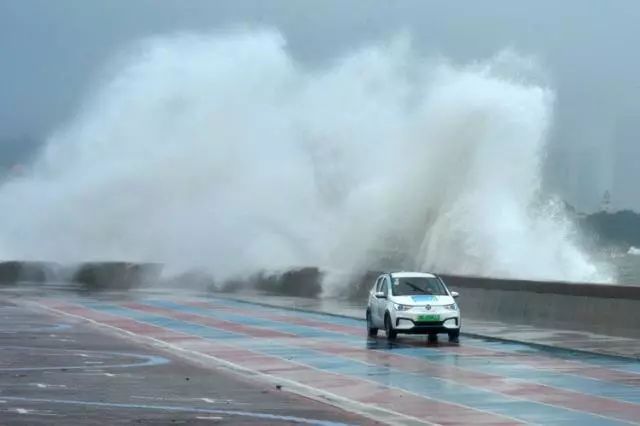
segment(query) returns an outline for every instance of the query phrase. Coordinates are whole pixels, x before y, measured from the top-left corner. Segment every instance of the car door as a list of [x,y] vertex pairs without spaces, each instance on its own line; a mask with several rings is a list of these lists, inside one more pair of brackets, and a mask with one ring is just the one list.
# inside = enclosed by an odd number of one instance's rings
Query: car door
[[378,300],[375,295],[379,288],[382,277],[378,277],[375,282],[369,294],[368,307],[374,325],[377,321],[377,310]]
[[378,277],[376,280],[374,285],[370,293],[369,298],[369,304],[368,304],[371,317],[373,324],[376,325],[378,324],[378,299],[374,296],[379,290],[382,277]]
[[[384,315],[386,311],[387,302],[388,298],[377,298],[376,320],[376,324],[381,328],[384,324]],[[378,291],[384,293],[388,297],[389,290],[388,279],[386,276],[380,278],[381,279],[379,284]]]

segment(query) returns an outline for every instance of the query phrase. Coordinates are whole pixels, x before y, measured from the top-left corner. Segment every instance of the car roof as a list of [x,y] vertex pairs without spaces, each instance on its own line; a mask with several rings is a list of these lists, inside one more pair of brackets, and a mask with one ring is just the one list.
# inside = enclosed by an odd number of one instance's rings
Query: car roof
[[403,272],[392,272],[390,273],[391,277],[396,278],[405,278],[416,277],[431,278],[435,278],[436,276],[435,274],[422,272],[407,272],[401,271]]

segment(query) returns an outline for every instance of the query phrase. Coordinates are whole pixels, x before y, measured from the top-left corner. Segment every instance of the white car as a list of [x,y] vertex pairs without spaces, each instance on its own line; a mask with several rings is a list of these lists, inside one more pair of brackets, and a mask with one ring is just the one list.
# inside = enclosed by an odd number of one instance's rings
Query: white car
[[415,272],[395,272],[380,275],[370,292],[366,314],[368,332],[369,336],[376,336],[380,328],[384,328],[388,339],[395,339],[398,333],[421,334],[429,334],[429,340],[435,340],[438,333],[447,333],[450,341],[458,341],[461,325],[461,318],[459,309],[454,299],[459,296],[457,292],[451,292],[440,278],[434,274]]

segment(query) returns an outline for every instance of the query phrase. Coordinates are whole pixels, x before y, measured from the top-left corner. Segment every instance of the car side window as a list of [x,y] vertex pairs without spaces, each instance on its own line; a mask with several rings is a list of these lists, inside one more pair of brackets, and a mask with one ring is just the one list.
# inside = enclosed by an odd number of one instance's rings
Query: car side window
[[378,278],[375,285],[375,292],[377,292],[381,291],[383,277],[378,277]]
[[384,293],[386,297],[387,295],[388,297],[388,281],[385,276],[381,280],[381,287],[380,291]]

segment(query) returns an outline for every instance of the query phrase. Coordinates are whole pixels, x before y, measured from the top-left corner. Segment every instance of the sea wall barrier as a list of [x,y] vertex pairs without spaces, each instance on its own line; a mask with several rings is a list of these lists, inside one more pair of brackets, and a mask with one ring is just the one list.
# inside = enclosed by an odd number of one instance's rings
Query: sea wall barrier
[[640,338],[640,286],[563,282],[553,282],[443,275],[443,278],[449,287],[460,293],[459,304],[465,317],[488,321],[496,321],[537,326],[591,332],[601,334]]
[[50,262],[24,261],[6,261],[0,263],[0,286],[5,285],[9,285],[21,282],[42,283],[55,280],[60,273],[61,266]]
[[150,263],[108,262],[93,262],[91,263],[83,263],[77,268],[71,276],[71,282],[82,285],[83,289],[92,291],[105,290],[127,290],[144,285],[151,284],[160,280],[163,265]]
[[37,284],[45,285],[52,283],[68,283],[80,289],[93,291],[108,290],[128,290],[135,287],[160,281],[162,265],[151,263],[112,262],[91,262],[74,265],[61,265],[49,262],[27,261],[5,261],[0,263],[0,286],[30,285]]

